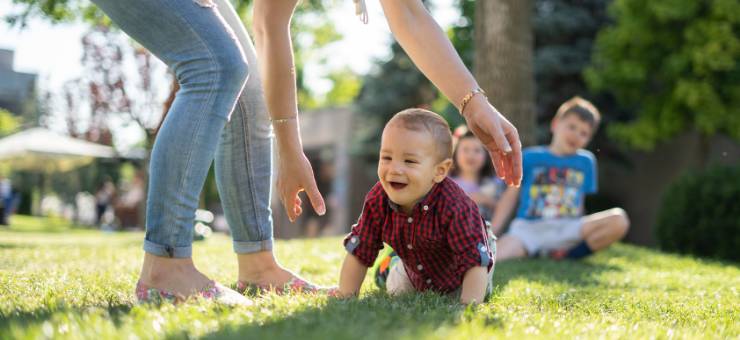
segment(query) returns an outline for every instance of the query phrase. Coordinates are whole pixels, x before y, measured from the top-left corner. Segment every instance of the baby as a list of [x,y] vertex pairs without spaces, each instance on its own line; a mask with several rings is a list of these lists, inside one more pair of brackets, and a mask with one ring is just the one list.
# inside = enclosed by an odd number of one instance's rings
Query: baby
[[388,122],[383,130],[378,168],[379,181],[366,196],[361,216],[343,242],[348,253],[341,269],[339,287],[331,293],[342,298],[358,295],[368,267],[372,266],[384,242],[393,248],[399,259],[389,271],[385,284],[387,291],[392,295],[413,291],[431,291],[458,296],[463,304],[482,302],[490,291],[495,259],[495,239],[480,215],[477,206],[454,181],[447,177],[452,163],[452,138],[448,123],[437,114],[423,109],[409,109],[398,113]]

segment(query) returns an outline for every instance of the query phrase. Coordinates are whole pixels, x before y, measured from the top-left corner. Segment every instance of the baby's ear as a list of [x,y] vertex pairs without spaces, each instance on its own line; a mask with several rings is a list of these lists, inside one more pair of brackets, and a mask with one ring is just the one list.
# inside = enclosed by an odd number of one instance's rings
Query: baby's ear
[[453,162],[451,158],[448,158],[444,160],[435,165],[435,175],[434,179],[435,183],[439,183],[443,181],[444,179],[448,174]]

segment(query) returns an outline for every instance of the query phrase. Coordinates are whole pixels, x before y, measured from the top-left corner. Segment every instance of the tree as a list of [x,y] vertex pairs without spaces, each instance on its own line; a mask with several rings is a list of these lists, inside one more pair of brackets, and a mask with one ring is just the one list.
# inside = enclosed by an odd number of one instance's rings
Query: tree
[[489,97],[498,110],[508,117],[517,128],[523,145],[535,144],[535,89],[533,69],[533,49],[534,39],[531,20],[533,0],[487,0],[477,2],[475,17],[475,51],[474,72],[481,87],[488,92]]
[[356,134],[362,147],[361,153],[375,157],[380,144],[380,135],[377,130],[397,112],[412,107],[428,107],[438,96],[437,90],[429,80],[418,70],[409,57],[398,43],[394,42],[391,47],[392,56],[389,60],[381,64],[366,77],[357,99],[358,110],[364,114],[359,118],[363,120],[365,129]]
[[621,104],[636,108],[637,118],[632,122],[611,125],[610,134],[636,148],[648,150],[683,131],[696,130],[706,136],[721,132],[740,140],[740,31],[740,3],[736,0],[657,0],[648,2],[636,0],[615,0],[609,8],[609,13],[616,24],[601,31],[598,36],[592,66],[584,73],[591,89],[613,94]]
[[536,84],[538,135],[540,141],[549,140],[549,123],[559,106],[566,100],[578,94],[594,102],[597,107],[610,109],[603,112],[603,123],[607,123],[614,118],[621,118],[614,108],[614,104],[608,96],[599,96],[589,91],[583,78],[583,70],[590,66],[593,42],[599,29],[603,27],[608,21],[606,10],[609,0],[539,0],[535,2],[534,18],[535,46],[534,69]]
[[3,136],[9,135],[15,132],[20,126],[20,119],[7,110],[0,108],[0,137],[5,137]]
[[61,113],[67,126],[67,132],[72,136],[82,136],[89,140],[104,144],[112,145],[112,137],[109,127],[113,120],[121,121],[125,124],[137,124],[145,133],[145,145],[150,146],[153,142],[155,133],[162,116],[159,109],[163,93],[154,83],[154,79],[162,79],[166,77],[163,65],[155,63],[152,55],[146,50],[132,43],[121,32],[104,25],[96,25],[82,37],[83,53],[81,61],[83,72],[81,77],[66,82],[63,91],[65,111]]

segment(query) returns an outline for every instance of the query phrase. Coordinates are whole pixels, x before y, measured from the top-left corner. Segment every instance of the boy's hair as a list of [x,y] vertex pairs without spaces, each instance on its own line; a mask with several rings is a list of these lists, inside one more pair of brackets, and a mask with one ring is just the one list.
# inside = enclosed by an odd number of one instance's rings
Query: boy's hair
[[439,115],[431,111],[418,108],[410,108],[397,113],[389,120],[386,126],[393,124],[399,124],[408,130],[417,131],[426,131],[430,133],[435,142],[439,161],[452,157],[452,137],[449,124]]
[[557,111],[554,119],[560,119],[571,114],[575,115],[580,119],[588,123],[593,129],[597,128],[601,120],[601,116],[597,108],[590,102],[578,96],[575,96],[562,104]]

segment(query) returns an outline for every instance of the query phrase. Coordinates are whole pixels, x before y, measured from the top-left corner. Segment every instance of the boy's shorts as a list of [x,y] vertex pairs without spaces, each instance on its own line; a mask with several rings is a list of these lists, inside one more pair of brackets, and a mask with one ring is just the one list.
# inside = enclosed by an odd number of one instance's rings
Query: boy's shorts
[[[385,288],[388,293],[393,294],[408,292],[416,290],[408,277],[401,259],[394,258],[392,262],[393,263],[388,270],[387,278],[385,280]],[[495,267],[496,247],[496,238],[490,230],[491,229],[487,227],[489,245],[494,259],[492,267],[488,274],[488,280],[486,290],[486,300],[492,292],[493,286],[493,275]],[[461,287],[448,294],[458,299],[461,294]]]
[[515,237],[522,242],[529,256],[535,256],[544,251],[548,251],[573,247],[582,241],[581,230],[583,223],[581,218],[571,218],[549,219],[530,220],[517,218],[513,221],[507,234]]

